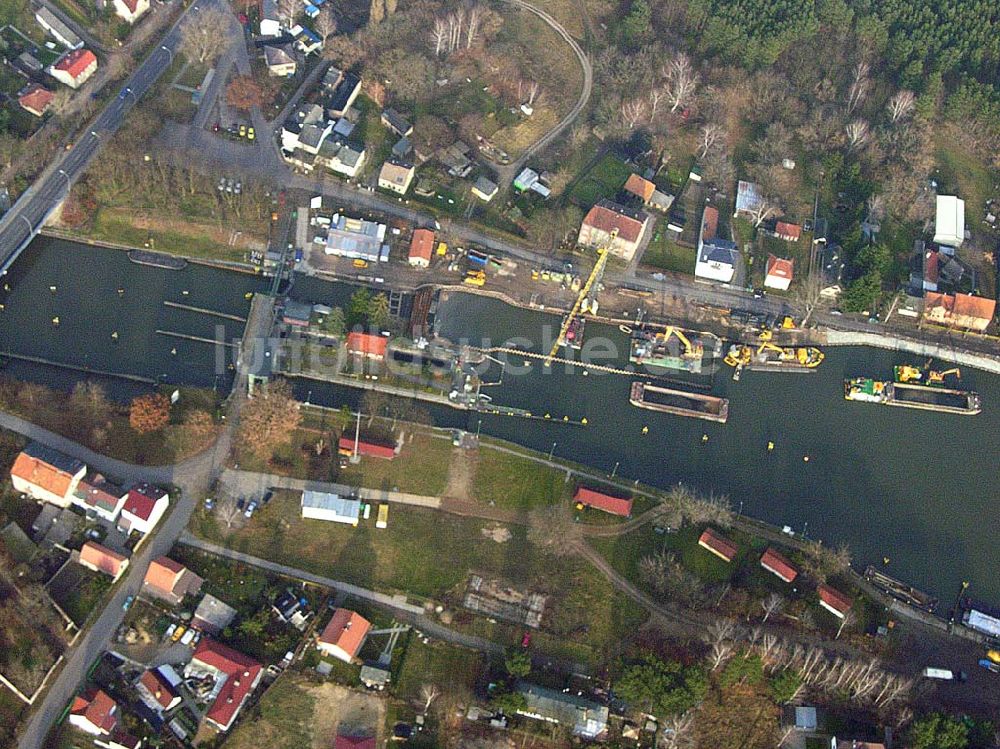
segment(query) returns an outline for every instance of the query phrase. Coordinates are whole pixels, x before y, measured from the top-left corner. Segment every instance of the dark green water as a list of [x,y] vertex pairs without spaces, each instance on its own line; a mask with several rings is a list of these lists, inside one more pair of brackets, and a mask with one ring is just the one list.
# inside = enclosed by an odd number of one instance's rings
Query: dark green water
[[[503,386],[487,389],[497,403],[589,420],[586,427],[502,417],[483,416],[482,431],[547,453],[555,442],[555,454],[610,472],[617,462],[619,475],[664,487],[680,481],[703,490],[728,494],[734,507],[748,514],[836,544],[844,540],[853,548],[856,568],[890,556],[888,572],[952,601],[962,580],[971,581],[970,594],[1000,604],[1000,554],[996,541],[1000,495],[995,478],[1000,428],[1000,377],[963,369],[963,382],[983,394],[984,413],[970,418],[843,401],[842,378],[859,374],[889,376],[893,363],[915,360],[904,355],[860,347],[828,349],[825,363],[812,375],[745,372],[741,381],[733,384],[727,367],[712,382],[714,392],[731,398],[729,423],[722,425],[639,409],[628,404],[629,377],[572,372],[557,364],[546,372],[537,361],[524,376],[505,375]],[[122,253],[41,238],[23,255],[6,279],[12,290],[0,293],[0,349],[108,370],[161,378],[168,382],[211,386],[215,380],[215,356],[212,345],[169,339],[153,331],[164,329],[212,338],[220,322],[228,338],[240,335],[240,324],[163,306],[164,299],[245,316],[249,304],[243,295],[262,286],[258,278],[193,265],[178,273],[135,265]],[[513,308],[491,299],[459,294],[442,304],[438,331],[452,340],[491,340],[495,346],[517,335],[538,342],[542,326],[559,324],[556,318]],[[300,278],[292,295],[306,301],[343,304],[353,291],[350,286]],[[327,405],[355,404],[358,391],[298,380],[299,395]],[[11,363],[5,374],[66,386],[82,376],[70,371]],[[443,407],[431,410],[437,423],[476,429],[478,417]],[[626,364],[626,336],[616,329],[587,324],[586,338],[605,336],[621,352],[617,364]],[[114,390],[124,395],[138,387],[113,381]],[[49,321],[57,314],[62,323],[56,328]]]

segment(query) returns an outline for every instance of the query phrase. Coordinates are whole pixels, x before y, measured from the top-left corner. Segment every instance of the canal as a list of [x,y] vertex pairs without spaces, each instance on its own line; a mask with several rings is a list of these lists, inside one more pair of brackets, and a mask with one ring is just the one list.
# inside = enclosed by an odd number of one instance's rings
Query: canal
[[[995,478],[996,434],[1000,433],[1000,377],[963,369],[963,383],[981,392],[984,406],[980,416],[953,416],[844,401],[842,379],[856,374],[890,376],[892,364],[913,360],[887,351],[854,347],[827,349],[825,363],[812,374],[745,372],[740,382],[732,382],[728,367],[711,379],[712,392],[731,398],[729,422],[723,425],[642,410],[628,404],[629,377],[600,374],[558,364],[546,369],[537,361],[519,375],[523,359],[512,356],[501,385],[487,389],[495,402],[553,416],[550,422],[483,415],[482,432],[606,471],[661,487],[679,483],[729,496],[734,509],[832,544],[849,543],[858,569],[889,557],[887,572],[952,601],[963,579],[971,583],[969,594],[1000,603],[996,512],[1000,498]],[[262,287],[261,278],[192,265],[178,272],[135,265],[122,253],[42,238],[29,248],[7,276],[11,289],[0,294],[0,350],[180,383],[210,386],[216,383],[212,345],[172,339],[153,332],[159,329],[212,338],[219,323],[229,339],[239,335],[239,323],[166,307],[165,299],[245,316],[247,293]],[[474,295],[452,294],[439,306],[438,333],[452,339],[498,346],[518,335],[542,352],[543,328],[558,326],[559,319]],[[353,290],[348,286],[300,278],[292,295],[305,301],[343,305]],[[300,397],[332,406],[357,403],[359,392],[303,380],[295,381]],[[83,375],[36,365],[8,363],[5,374],[66,385]],[[586,339],[603,338],[619,355],[601,364],[627,364],[627,337],[616,328],[587,324]],[[437,424],[477,429],[479,417],[443,407],[429,407]],[[562,416],[587,420],[587,426],[561,424]],[[123,383],[117,391],[125,394],[137,386]]]

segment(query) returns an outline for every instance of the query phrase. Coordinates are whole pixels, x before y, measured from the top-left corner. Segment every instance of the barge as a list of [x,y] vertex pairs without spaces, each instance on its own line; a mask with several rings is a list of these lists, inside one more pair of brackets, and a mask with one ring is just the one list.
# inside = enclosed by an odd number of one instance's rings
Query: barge
[[931,613],[936,609],[939,599],[921,591],[903,582],[889,576],[877,570],[874,566],[869,565],[864,574],[864,578],[878,589],[894,598],[915,608]]
[[[563,337],[560,340],[560,346],[576,350],[580,350],[582,346],[586,319],[580,316],[576,316],[570,322]],[[563,319],[563,325],[565,325],[565,316]]]
[[137,264],[169,270],[183,270],[187,265],[187,260],[179,257],[153,251],[133,249],[129,251],[127,255],[130,261]]
[[[692,333],[672,326],[639,325],[630,331],[630,362],[654,370],[672,370],[701,374],[706,356],[706,349],[701,336],[695,338]],[[718,356],[718,346],[714,345],[707,352],[710,358]]]
[[946,388],[877,380],[864,377],[858,377],[845,380],[845,399],[853,401],[867,402],[947,413],[974,415],[981,412],[981,400],[979,395],[975,392]]
[[826,357],[820,349],[813,347],[780,347],[766,342],[756,350],[746,344],[735,344],[731,346],[724,360],[729,366],[740,367],[753,370],[788,372],[813,372]]
[[702,394],[660,387],[639,381],[632,384],[630,394],[630,403],[634,406],[650,410],[723,423],[727,421],[729,403],[728,399]]

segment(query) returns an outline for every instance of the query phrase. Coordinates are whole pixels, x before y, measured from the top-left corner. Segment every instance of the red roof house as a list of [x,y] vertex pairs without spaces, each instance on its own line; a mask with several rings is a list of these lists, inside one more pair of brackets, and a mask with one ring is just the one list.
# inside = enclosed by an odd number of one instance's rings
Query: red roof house
[[18,102],[20,106],[31,114],[37,117],[41,117],[49,107],[54,97],[54,93],[37,84],[33,83],[24,88],[19,94]]
[[764,553],[760,560],[760,565],[765,569],[772,573],[787,583],[793,582],[799,573],[785,557],[775,550],[769,547]]
[[738,551],[738,547],[733,543],[710,528],[707,528],[701,535],[698,542],[699,545],[712,553],[727,563],[732,562]]
[[633,500],[616,497],[579,486],[574,496],[574,503],[593,508],[615,515],[623,517],[631,517]]
[[853,601],[848,597],[830,586],[822,583],[818,588],[818,593],[820,601],[820,605],[838,618],[843,618],[853,605]]
[[133,486],[128,492],[125,503],[122,508],[118,527],[122,530],[129,532],[136,531],[144,534],[150,532],[166,511],[169,504],[169,496],[166,491],[147,483],[141,483]]
[[317,647],[320,651],[349,663],[353,661],[362,647],[372,624],[359,614],[347,609],[339,608],[334,613],[330,621],[324,629],[319,638]]
[[63,507],[68,507],[72,500],[72,492],[86,473],[86,467],[83,463],[36,443],[30,443],[17,457],[10,471],[11,481],[15,490],[35,498]]
[[334,749],[375,749],[376,745],[376,740],[374,736],[349,736],[337,735],[334,742]]
[[[627,260],[632,258],[639,245],[649,218],[640,213],[634,212],[610,200],[602,200],[591,208],[585,217],[578,236],[578,244],[590,247],[607,247],[614,254]],[[611,242],[611,233],[617,231],[615,239]]]
[[69,718],[70,724],[79,729],[93,735],[108,736],[118,723],[116,715],[118,707],[114,700],[102,690],[96,687],[91,687],[80,694],[76,696],[70,709]]
[[766,268],[766,273],[764,285],[768,287],[787,291],[793,278],[793,270],[794,264],[792,260],[778,257],[773,255],[769,255]]
[[778,221],[775,228],[775,234],[778,238],[789,241],[798,242],[801,236],[802,226],[795,224],[786,222]]
[[181,602],[186,594],[194,595],[200,590],[203,580],[183,565],[167,557],[163,556],[150,562],[143,584],[143,593],[176,604]]
[[654,183],[645,179],[637,174],[633,173],[627,179],[624,186],[624,190],[640,198],[643,202],[648,204],[652,198],[656,188]]
[[79,554],[79,563],[89,569],[109,575],[116,579],[122,574],[127,567],[129,562],[128,558],[103,546],[92,541],[88,541],[81,548]]
[[924,295],[924,319],[929,322],[952,327],[965,328],[982,331],[988,327],[995,315],[996,300],[959,293],[953,296],[929,291]]
[[430,264],[435,238],[435,233],[428,229],[416,229],[413,233],[409,250],[409,264],[413,266],[426,267]]
[[347,349],[350,354],[359,355],[376,360],[382,360],[386,357],[388,339],[383,336],[356,332],[350,332],[347,338]]
[[141,700],[149,707],[157,712],[168,711],[181,702],[181,697],[175,689],[159,671],[152,669],[147,669],[136,684],[136,690]]
[[719,214],[718,209],[710,205],[705,207],[703,214],[701,233],[701,240],[704,242],[716,238],[719,218]]
[[[392,460],[396,456],[395,449],[391,446],[382,445],[366,442],[359,439],[357,443],[357,452],[359,456],[374,457]],[[338,450],[340,454],[349,456],[354,454],[355,448],[355,441],[353,437],[345,435],[339,438],[338,445]]]
[[74,89],[79,87],[96,71],[98,64],[97,59],[93,52],[84,48],[79,48],[68,52],[53,64],[49,69],[50,74],[58,80]]
[[185,676],[209,674],[216,680],[217,695],[205,716],[205,720],[223,732],[230,728],[243,705],[258,684],[263,673],[262,665],[250,658],[206,636],[200,642],[185,670]]

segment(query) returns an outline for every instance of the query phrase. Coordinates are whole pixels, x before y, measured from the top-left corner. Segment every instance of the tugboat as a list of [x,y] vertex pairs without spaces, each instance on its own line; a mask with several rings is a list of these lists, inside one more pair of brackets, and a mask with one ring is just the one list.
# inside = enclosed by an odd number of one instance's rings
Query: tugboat
[[[572,319],[563,338],[562,345],[573,350],[581,350],[585,325],[585,320],[582,316],[577,316]],[[565,323],[565,317],[563,322]]]

